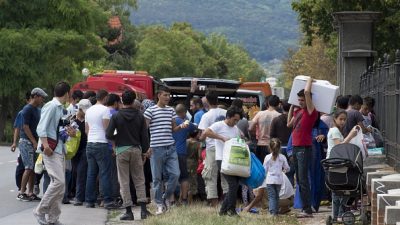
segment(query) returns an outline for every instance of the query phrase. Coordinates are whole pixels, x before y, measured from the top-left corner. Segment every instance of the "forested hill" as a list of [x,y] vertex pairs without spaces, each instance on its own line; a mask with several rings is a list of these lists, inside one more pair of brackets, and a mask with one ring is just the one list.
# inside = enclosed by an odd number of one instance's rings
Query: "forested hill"
[[162,24],[169,25],[174,22],[188,22],[192,24],[194,28],[199,30],[208,34],[212,32],[221,33],[227,36],[230,41],[241,44],[248,50],[250,54],[260,62],[266,62],[275,58],[281,59],[286,55],[288,48],[296,48],[300,34],[297,20],[297,16],[295,12],[291,10],[291,0],[138,0],[138,10],[131,12],[131,20],[135,25],[150,24]]

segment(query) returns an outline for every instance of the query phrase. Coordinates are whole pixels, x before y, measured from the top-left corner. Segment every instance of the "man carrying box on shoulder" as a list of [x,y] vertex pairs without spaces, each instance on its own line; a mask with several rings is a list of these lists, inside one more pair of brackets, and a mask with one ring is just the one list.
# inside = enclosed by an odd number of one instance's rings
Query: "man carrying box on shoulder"
[[308,169],[312,155],[312,128],[317,119],[318,114],[312,101],[311,90],[313,79],[310,77],[307,82],[305,88],[297,93],[299,105],[299,109],[294,112],[294,105],[291,106],[288,116],[288,127],[293,127],[292,136],[294,167],[295,167],[296,179],[299,185],[300,195],[303,205],[302,213],[297,216],[302,217],[312,217],[310,186],[308,179]]

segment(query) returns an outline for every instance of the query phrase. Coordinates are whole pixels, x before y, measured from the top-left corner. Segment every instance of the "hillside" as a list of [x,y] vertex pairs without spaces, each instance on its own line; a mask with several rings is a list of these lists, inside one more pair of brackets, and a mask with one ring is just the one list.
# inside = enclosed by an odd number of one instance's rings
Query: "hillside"
[[169,25],[174,22],[188,22],[192,24],[194,28],[206,33],[207,34],[214,32],[226,35],[230,41],[241,44],[248,50],[252,57],[256,58],[260,62],[266,62],[275,58],[282,59],[287,53],[287,48],[296,48],[298,43],[299,34],[299,30],[296,13],[291,10],[291,0],[138,0],[138,10],[131,13],[131,21],[136,25],[162,24]]

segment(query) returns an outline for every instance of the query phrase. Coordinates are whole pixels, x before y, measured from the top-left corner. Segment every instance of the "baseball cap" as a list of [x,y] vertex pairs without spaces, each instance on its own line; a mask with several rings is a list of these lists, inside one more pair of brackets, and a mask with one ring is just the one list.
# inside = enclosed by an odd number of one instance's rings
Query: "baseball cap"
[[87,110],[88,109],[92,106],[91,102],[87,99],[81,99],[77,105],[78,105],[78,109],[82,110],[85,114]]
[[32,88],[31,95],[35,95],[44,97],[48,97],[48,96],[45,91],[44,91],[40,88],[37,87],[33,89]]

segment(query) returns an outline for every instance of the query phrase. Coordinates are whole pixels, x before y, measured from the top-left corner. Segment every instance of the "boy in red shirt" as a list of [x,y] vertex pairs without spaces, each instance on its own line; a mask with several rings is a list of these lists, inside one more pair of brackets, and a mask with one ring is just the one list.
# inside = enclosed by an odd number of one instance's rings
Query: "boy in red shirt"
[[312,217],[310,186],[308,179],[308,170],[312,157],[312,128],[318,117],[318,113],[315,109],[311,96],[311,88],[313,80],[310,76],[304,89],[297,93],[299,105],[299,109],[295,111],[293,105],[291,107],[288,116],[288,127],[293,127],[292,135],[293,155],[294,164],[296,176],[296,179],[300,188],[300,195],[303,205],[303,209],[299,217]]

